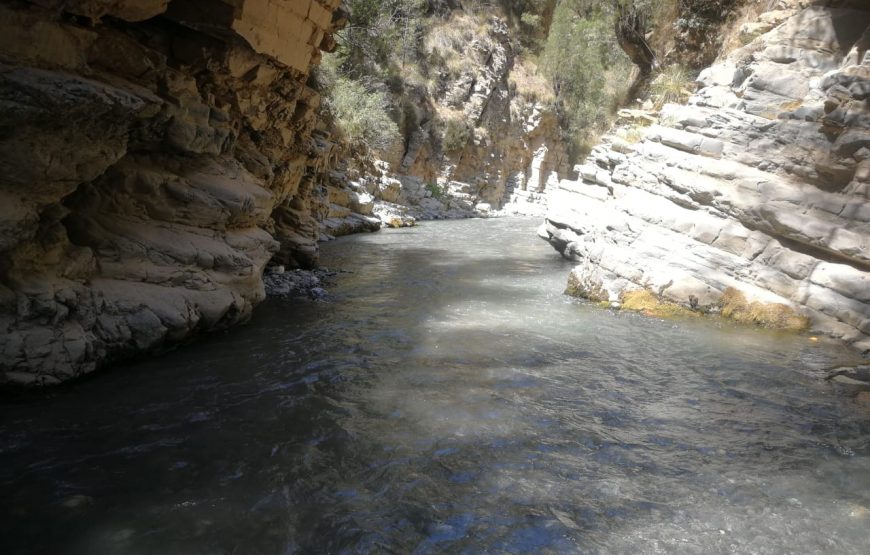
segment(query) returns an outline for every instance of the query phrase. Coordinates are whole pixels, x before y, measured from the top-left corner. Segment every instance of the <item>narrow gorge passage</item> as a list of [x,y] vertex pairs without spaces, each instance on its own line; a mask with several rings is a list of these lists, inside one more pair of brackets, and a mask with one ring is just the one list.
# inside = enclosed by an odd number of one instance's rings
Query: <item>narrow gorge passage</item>
[[870,553],[870,422],[867,411],[834,384],[819,379],[826,367],[855,361],[853,350],[807,338],[733,326],[711,319],[687,323],[607,310],[561,295],[570,265],[533,233],[539,220],[501,219],[426,223],[419,227],[344,238],[323,247],[323,265],[339,272],[325,302],[267,300],[248,325],[179,350],[35,396],[5,399],[0,406],[0,531],[5,553],[573,553]]

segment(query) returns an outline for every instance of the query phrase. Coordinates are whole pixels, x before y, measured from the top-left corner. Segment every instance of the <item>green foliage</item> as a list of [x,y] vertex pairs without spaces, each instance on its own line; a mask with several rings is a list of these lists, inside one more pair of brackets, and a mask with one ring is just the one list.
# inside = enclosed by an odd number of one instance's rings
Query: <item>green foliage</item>
[[724,21],[740,4],[743,0],[679,0],[679,8],[681,15],[681,20],[677,22],[678,26],[690,28],[698,28],[707,26],[713,23]]
[[446,194],[445,189],[437,183],[432,182],[426,183],[425,188],[429,192],[431,197],[440,200],[444,199]]
[[520,21],[525,25],[533,29],[536,29],[540,27],[542,18],[541,15],[529,12],[525,12],[520,16]]
[[612,114],[619,107],[629,83],[630,63],[618,45],[613,31],[614,11],[612,4],[585,0],[562,0],[556,8],[548,37],[541,56],[543,71],[553,85],[558,101],[558,107],[563,128],[571,139],[575,158],[583,155],[595,138],[607,125]]
[[351,13],[349,25],[337,35],[344,55],[348,61],[344,69],[349,73],[353,70],[360,71],[359,75],[377,75],[386,69],[391,64],[403,65],[417,56],[417,47],[423,32],[422,20],[428,8],[428,0],[344,0]]
[[445,123],[442,141],[442,146],[445,152],[455,152],[461,150],[467,144],[471,137],[471,131],[465,123],[459,119],[455,118],[449,118]]
[[536,53],[540,51],[546,39],[553,13],[558,0],[501,0],[500,3],[509,20],[514,23],[522,46],[529,52]]
[[[338,34],[340,50],[331,60],[332,68],[321,72],[327,75],[328,107],[349,137],[378,149],[395,140],[397,129],[407,142],[420,123],[434,117],[421,98],[445,94],[444,84],[467,72],[475,62],[466,52],[470,40],[489,40],[490,15],[505,16],[514,30],[516,58],[509,79],[512,90],[527,99],[556,106],[561,126],[573,144],[574,157],[583,154],[607,126],[626,95],[633,66],[617,44],[614,27],[617,4],[630,4],[646,15],[658,33],[672,33],[676,12],[687,4],[717,4],[711,0],[506,0],[465,0],[461,4],[418,0],[344,0],[351,13],[349,25]],[[470,141],[472,132],[462,119],[448,118],[438,124],[443,151],[458,152]],[[387,95],[392,96],[394,107],[387,108]],[[728,5],[740,0],[724,0]]]
[[369,91],[360,83],[342,76],[333,75],[327,88],[326,104],[337,125],[351,142],[363,144],[376,151],[385,151],[399,138],[399,131],[395,122],[390,118],[388,110],[389,104],[385,95],[378,91]]

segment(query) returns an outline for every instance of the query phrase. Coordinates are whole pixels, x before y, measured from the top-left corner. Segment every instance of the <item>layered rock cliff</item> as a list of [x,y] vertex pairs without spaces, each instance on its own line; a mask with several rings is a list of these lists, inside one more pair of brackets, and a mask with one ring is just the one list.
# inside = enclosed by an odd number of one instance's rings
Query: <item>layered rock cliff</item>
[[310,207],[322,153],[312,136],[320,97],[307,83],[310,66],[318,61],[320,48],[331,49],[338,0],[37,0],[0,2],[0,381],[27,385],[56,383],[87,373],[105,362],[178,343],[201,331],[220,329],[245,320],[264,295],[261,271],[270,260],[292,267],[314,265],[319,232]]
[[855,344],[861,351],[870,349],[870,54],[870,8],[855,2],[850,7],[804,6],[797,2],[780,2],[780,8],[745,26],[743,37],[753,40],[701,74],[688,106],[668,104],[658,113],[644,114],[614,130],[578,169],[579,179],[562,181],[551,197],[549,212],[540,232],[562,254],[579,261],[570,278],[570,289],[577,295],[618,304],[628,291],[644,289],[661,298],[700,310],[717,310],[736,295],[742,302],[790,309],[809,318],[812,328]]
[[[556,182],[560,173],[566,173],[567,157],[555,112],[551,106],[523,93],[512,78],[523,70],[516,45],[517,40],[504,20],[498,17],[489,17],[470,29],[461,24],[462,12],[453,12],[442,24],[466,30],[463,34],[430,46],[432,54],[442,57],[461,56],[464,62],[460,71],[451,72],[446,68],[438,68],[437,84],[427,101],[441,120],[441,133],[424,116],[423,123],[411,136],[398,168],[398,173],[440,183],[456,198],[467,200],[471,207],[479,207],[483,212],[496,211],[512,204],[518,209],[541,198],[548,181]],[[549,87],[545,81],[540,87]]]

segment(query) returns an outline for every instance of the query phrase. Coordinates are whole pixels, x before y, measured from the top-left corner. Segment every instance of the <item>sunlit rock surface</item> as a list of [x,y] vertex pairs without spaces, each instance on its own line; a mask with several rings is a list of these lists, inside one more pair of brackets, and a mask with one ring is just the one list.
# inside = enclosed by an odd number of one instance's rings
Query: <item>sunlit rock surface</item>
[[264,295],[262,271],[271,258],[290,268],[314,264],[319,229],[310,212],[320,154],[311,136],[320,96],[306,85],[309,68],[319,58],[319,48],[332,48],[333,14],[340,0],[43,0],[0,5],[0,382],[31,385],[56,383],[87,373],[108,360],[162,348],[199,332],[226,327],[245,320]]
[[657,124],[631,130],[641,138],[632,144],[613,135],[605,139],[578,170],[578,181],[562,181],[551,194],[546,221],[539,233],[564,255],[580,261],[571,278],[580,294],[616,302],[625,290],[645,288],[671,301],[713,308],[729,286],[758,302],[785,304],[810,318],[813,328],[852,343],[862,350],[870,349],[870,63],[870,9],[810,8],[777,13],[778,25],[700,75],[701,88],[686,106],[666,105],[655,117]]

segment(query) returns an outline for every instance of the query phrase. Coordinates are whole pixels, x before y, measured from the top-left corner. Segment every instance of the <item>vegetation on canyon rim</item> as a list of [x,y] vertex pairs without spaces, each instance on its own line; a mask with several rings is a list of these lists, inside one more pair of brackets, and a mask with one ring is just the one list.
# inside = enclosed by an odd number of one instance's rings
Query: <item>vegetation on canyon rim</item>
[[651,92],[658,104],[682,100],[693,72],[711,61],[717,50],[718,33],[708,32],[731,14],[740,0],[717,1],[701,0],[504,0],[459,2],[454,0],[348,0],[349,24],[339,35],[340,50],[326,57],[319,76],[331,115],[350,140],[380,152],[402,148],[421,124],[431,121],[445,152],[457,152],[473,137],[472,129],[454,115],[433,109],[432,99],[443,93],[443,83],[464,74],[475,63],[468,47],[472,40],[490,41],[494,15],[508,23],[517,55],[507,77],[513,93],[532,103],[538,103],[558,114],[562,133],[575,158],[582,156],[609,125],[617,108],[637,99],[625,97],[638,70],[622,50],[614,29],[616,18],[627,11],[636,15],[646,32],[645,39],[659,55],[650,90],[643,86],[642,93]]

